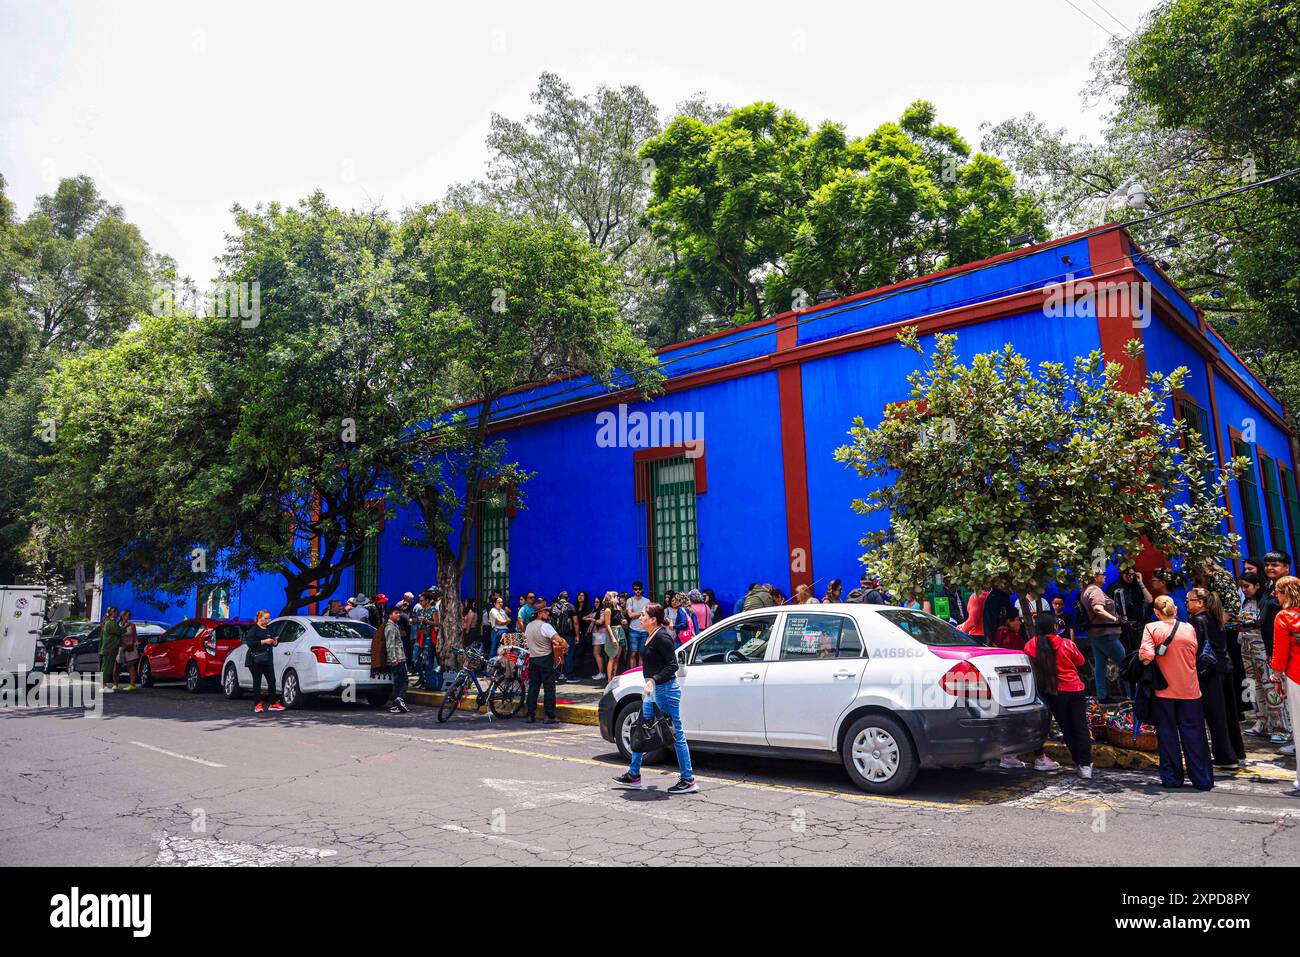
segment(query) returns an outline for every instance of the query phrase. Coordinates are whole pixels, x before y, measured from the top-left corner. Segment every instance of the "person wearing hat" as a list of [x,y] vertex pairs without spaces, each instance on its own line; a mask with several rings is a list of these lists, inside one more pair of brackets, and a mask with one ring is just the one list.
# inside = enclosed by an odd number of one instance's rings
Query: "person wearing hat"
[[544,688],[544,708],[547,725],[556,724],[556,674],[553,641],[559,634],[550,622],[551,610],[543,600],[537,600],[533,607],[533,615],[524,632],[528,655],[528,686],[525,710],[527,723],[534,723],[539,687]]
[[367,614],[369,623],[378,630],[383,629],[385,624],[388,620],[389,615],[387,606],[388,600],[386,594],[378,593],[374,598],[373,603],[367,606]]
[[366,606],[368,600],[364,594],[360,594],[354,598],[349,598],[346,606],[345,613],[350,619],[360,621],[368,621],[369,617]]

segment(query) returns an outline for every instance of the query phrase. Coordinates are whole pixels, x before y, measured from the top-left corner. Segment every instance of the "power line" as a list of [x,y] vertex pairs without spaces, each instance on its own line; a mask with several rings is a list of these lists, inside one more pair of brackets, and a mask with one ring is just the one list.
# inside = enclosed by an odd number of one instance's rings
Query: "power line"
[[1119,37],[1085,11],[1070,0],[1065,0],[1066,3],[1086,18],[1113,39],[1118,42],[1122,42]]
[[1126,25],[1123,21],[1119,20],[1109,9],[1105,7],[1097,0],[1091,0],[1092,3],[1112,20],[1116,22],[1121,28],[1131,35],[1133,34],[1133,30]]

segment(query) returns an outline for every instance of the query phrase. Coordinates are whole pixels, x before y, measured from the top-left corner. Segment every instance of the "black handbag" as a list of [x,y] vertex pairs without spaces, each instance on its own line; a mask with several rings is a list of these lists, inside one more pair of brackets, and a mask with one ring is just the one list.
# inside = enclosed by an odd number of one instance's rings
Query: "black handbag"
[[634,719],[629,734],[630,744],[633,751],[643,753],[674,747],[677,739],[671,717],[654,705],[653,714],[648,720],[642,712]]

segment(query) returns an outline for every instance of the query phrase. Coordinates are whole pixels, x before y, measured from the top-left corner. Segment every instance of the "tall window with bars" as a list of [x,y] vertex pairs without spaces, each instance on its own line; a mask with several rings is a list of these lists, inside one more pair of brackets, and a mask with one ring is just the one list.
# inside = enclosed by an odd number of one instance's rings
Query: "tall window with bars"
[[1260,461],[1265,503],[1270,527],[1272,548],[1285,552],[1289,550],[1283,516],[1280,477],[1276,461],[1261,451]]
[[[1205,449],[1209,452],[1213,460],[1217,459],[1216,448],[1211,430],[1209,415],[1207,411],[1199,406],[1187,396],[1180,394],[1174,401],[1175,415],[1185,423],[1182,445],[1185,450],[1190,448],[1190,436],[1194,433],[1200,436]],[[1202,490],[1207,491],[1211,488],[1214,474],[1212,467],[1202,473]],[[1190,491],[1194,501],[1198,492],[1194,487]]]
[[509,520],[506,492],[498,490],[491,493],[481,505],[478,524],[478,540],[480,545],[478,557],[478,599],[481,607],[486,607],[485,603],[492,592],[496,591],[506,598],[509,607],[509,573],[508,528]]
[[669,590],[680,591],[699,587],[696,471],[694,461],[684,456],[644,463],[648,473],[647,504],[651,537],[649,552],[652,587],[657,596]]
[[1249,460],[1249,466],[1237,480],[1238,491],[1242,501],[1246,528],[1245,540],[1251,556],[1260,557],[1265,551],[1265,539],[1257,487],[1255,478],[1256,468],[1252,446],[1239,438],[1234,436],[1234,445],[1235,455]]

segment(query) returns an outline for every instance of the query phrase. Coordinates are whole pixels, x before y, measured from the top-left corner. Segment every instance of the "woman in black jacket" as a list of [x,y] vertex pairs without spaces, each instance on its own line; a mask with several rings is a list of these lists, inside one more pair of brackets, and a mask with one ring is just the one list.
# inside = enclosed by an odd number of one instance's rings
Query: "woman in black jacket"
[[273,649],[279,642],[266,627],[271,620],[271,613],[263,608],[257,612],[254,623],[246,629],[243,640],[248,649],[246,655],[246,666],[250,671],[253,683],[254,711],[260,713],[266,710],[262,700],[261,685],[264,679],[267,685],[266,697],[271,703],[268,710],[283,711],[284,707],[277,696],[277,687],[273,663]]
[[[1233,703],[1234,688],[1232,670],[1223,623],[1222,609],[1216,595],[1204,588],[1196,587],[1187,592],[1187,604],[1190,620],[1198,636],[1198,675],[1206,721],[1209,726],[1214,766],[1222,768],[1245,766],[1245,749]],[[1202,662],[1202,650],[1208,642],[1217,662],[1207,668]]]
[[[663,605],[651,602],[641,614],[641,625],[649,637],[642,646],[642,667],[646,680],[643,691],[642,719],[651,720],[656,705],[671,718],[674,730],[676,755],[681,779],[667,790],[669,794],[695,793],[698,789],[693,774],[688,744],[685,739],[681,717],[681,693],[677,676],[676,637],[666,626],[666,613]],[[640,770],[644,755],[634,751],[628,771],[614,780],[618,786],[631,789],[642,789]]]

